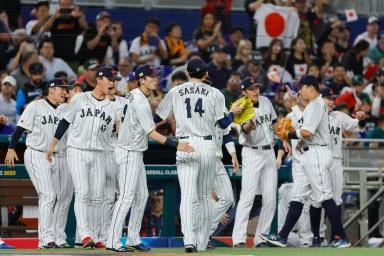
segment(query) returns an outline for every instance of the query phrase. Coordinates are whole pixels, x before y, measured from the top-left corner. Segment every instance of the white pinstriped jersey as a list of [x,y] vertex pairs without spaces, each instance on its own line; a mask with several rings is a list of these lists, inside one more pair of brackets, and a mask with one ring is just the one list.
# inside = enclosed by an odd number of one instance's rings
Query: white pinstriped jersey
[[[47,99],[42,99],[35,101],[31,102],[26,108],[22,114],[18,122],[17,126],[24,128],[27,131],[26,146],[39,151],[47,152],[49,148],[55,132],[59,122],[60,109],[50,104]],[[54,152],[57,152],[58,149],[56,145]]]
[[272,104],[269,99],[263,96],[260,96],[258,102],[260,107],[254,107],[255,117],[254,116],[255,125],[249,134],[244,133],[241,128],[239,139],[239,143],[244,146],[253,147],[268,145],[272,145],[274,137],[272,124],[273,125],[272,121],[277,119],[277,116]]
[[307,130],[313,134],[313,136],[306,138],[302,139],[305,145],[325,145],[329,146],[330,144],[329,122],[328,109],[327,105],[320,95],[312,100],[305,108],[303,114],[303,123],[301,129]]
[[[293,113],[295,112],[290,112],[286,117],[292,120],[292,125],[295,129],[295,130],[299,129],[299,128],[303,121],[302,119],[302,115],[298,117]],[[292,155],[293,161],[298,162],[301,154],[296,150],[296,147],[298,143],[298,140],[294,139],[291,139]]]
[[341,144],[342,136],[342,132],[343,130],[347,130],[352,132],[359,131],[358,120],[353,118],[352,118],[346,114],[338,111],[334,111],[329,114],[330,120],[329,128],[331,140],[331,145],[333,158],[341,159],[343,155],[342,154],[342,142]]
[[[58,156],[61,157],[66,157],[67,153],[67,143],[71,128],[71,124],[63,136],[57,144],[58,150]],[[69,105],[66,103],[59,105],[58,108],[60,110],[60,114],[59,118],[60,120],[64,118],[65,113],[68,111]]]
[[89,92],[76,94],[71,100],[68,111],[64,116],[67,121],[72,124],[72,130],[67,143],[68,147],[71,147],[84,150],[97,151],[102,151],[106,149],[108,141],[109,141],[114,128],[116,121],[120,119],[121,113],[117,105],[108,99],[98,100]]
[[165,119],[173,112],[176,123],[176,137],[191,136],[201,137],[210,135],[215,136],[215,127],[216,121],[222,119],[224,116],[225,100],[223,94],[217,89],[202,83],[197,83],[187,82],[170,90],[160,104],[156,112],[162,119]]
[[[118,136],[115,130],[116,129],[114,129],[110,138],[109,142],[108,142],[106,150],[109,151],[114,151],[117,142]],[[120,96],[115,96],[113,101],[112,102],[118,106],[120,112],[122,112],[122,110],[124,107],[125,102],[125,98]]]
[[134,151],[143,151],[147,150],[148,146],[148,134],[154,130],[155,126],[148,97],[138,88],[133,90],[126,96],[123,109],[123,116],[121,120],[120,128],[118,137],[117,146],[127,150]]
[[215,130],[215,136],[216,152],[216,156],[221,159],[222,158],[223,158],[222,146],[223,142],[223,138],[224,136],[229,134],[231,129],[231,127],[229,126],[225,129],[220,128],[218,125],[216,125]]

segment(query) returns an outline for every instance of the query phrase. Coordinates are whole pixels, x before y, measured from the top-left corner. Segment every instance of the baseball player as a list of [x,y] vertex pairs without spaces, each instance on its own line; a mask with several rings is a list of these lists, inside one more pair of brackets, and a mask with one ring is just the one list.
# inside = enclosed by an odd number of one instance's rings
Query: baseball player
[[311,194],[317,202],[321,203],[330,221],[337,238],[331,247],[349,247],[350,244],[347,238],[338,213],[337,206],[333,198],[330,171],[332,160],[331,151],[329,145],[330,141],[328,113],[328,108],[326,104],[319,93],[319,85],[317,79],[313,76],[309,75],[305,75],[298,80],[299,84],[299,92],[303,100],[307,100],[309,102],[303,113],[303,123],[298,130],[290,131],[291,127],[278,134],[283,140],[294,139],[300,139],[301,152],[303,153],[300,160],[301,169],[295,177],[291,194],[291,201],[285,223],[279,234],[260,234],[262,239],[280,247],[286,247],[288,236],[301,214],[304,204]]
[[[365,112],[361,111],[356,112],[355,117],[357,118],[352,118],[346,114],[338,111],[333,111],[334,101],[337,96],[333,94],[333,90],[329,88],[325,88],[320,92],[328,107],[329,113],[329,120],[330,124],[329,129],[331,140],[330,142],[333,159],[331,167],[331,181],[333,194],[333,198],[337,206],[339,216],[340,220],[342,211],[341,209],[342,199],[343,182],[342,149],[342,131],[345,130],[353,132],[364,130],[365,124]],[[321,213],[322,211],[321,204],[314,202],[311,206],[310,211],[312,231],[314,235],[313,246],[317,246],[320,247],[321,241],[319,233],[319,229],[321,221]],[[335,241],[335,233],[333,229],[331,237],[331,241]]]
[[224,97],[217,89],[202,83],[208,74],[205,63],[202,59],[194,58],[189,61],[187,65],[187,75],[190,81],[180,85],[171,89],[166,95],[160,104],[156,112],[155,119],[156,124],[165,119],[173,112],[176,123],[176,136],[182,141],[189,142],[197,151],[192,153],[177,151],[177,169],[179,182],[181,190],[181,201],[180,210],[182,230],[184,237],[185,252],[190,253],[206,250],[210,232],[212,213],[211,195],[215,174],[212,170],[216,170],[216,146],[214,141],[215,127],[216,121],[221,128],[227,128],[232,121],[235,114],[241,113],[242,108],[236,105],[231,109],[228,115],[224,114],[225,101]]
[[262,206],[259,220],[255,235],[254,246],[259,247],[266,245],[260,238],[259,234],[269,232],[276,207],[277,170],[275,154],[273,149],[274,131],[277,131],[277,116],[272,104],[268,98],[260,95],[259,85],[253,78],[249,77],[242,81],[242,93],[250,98],[254,106],[255,117],[248,122],[242,124],[239,139],[239,143],[243,145],[242,152],[242,187],[240,197],[237,208],[234,227],[232,236],[234,247],[245,247],[245,243],[247,235],[247,227],[249,216],[254,200],[258,183],[262,182],[261,190],[262,194]]
[[[39,197],[38,224],[39,248],[44,249],[57,248],[58,246],[55,242],[55,233],[53,219],[54,208],[57,197],[53,179],[53,173],[57,172],[57,162],[55,156],[55,161],[48,162],[45,157],[46,152],[48,151],[50,142],[59,123],[60,110],[57,104],[65,102],[66,90],[71,87],[64,83],[66,82],[59,79],[55,79],[48,82],[47,87],[47,91],[48,95],[46,99],[42,99],[31,102],[26,108],[19,119],[16,129],[12,136],[8,151],[5,160],[5,164],[9,167],[13,167],[15,160],[19,161],[15,150],[17,143],[25,130],[27,133],[26,144],[27,148],[24,155],[25,166]],[[52,149],[52,155],[57,153],[57,146]]]
[[98,248],[105,248],[105,246],[101,241],[100,235],[101,231],[101,205],[106,175],[107,163],[105,151],[116,124],[120,118],[120,114],[118,106],[105,97],[111,92],[115,85],[115,81],[122,79],[118,76],[116,71],[109,67],[100,67],[96,74],[96,88],[92,91],[78,94],[73,97],[71,101],[67,112],[59,124],[47,155],[48,160],[51,161],[52,152],[58,142],[64,135],[70,124],[72,125],[67,144],[67,154],[69,170],[73,181],[75,192],[75,213],[80,237],[84,248],[96,246]]
[[[102,210],[101,221],[102,228],[101,231],[101,238],[103,243],[106,244],[107,243],[108,235],[110,229],[111,223],[111,217],[113,213],[113,207],[115,203],[116,194],[117,190],[117,179],[118,167],[116,163],[115,150],[117,139],[117,131],[113,132],[107,147],[107,151],[104,153],[110,155],[105,159],[107,160],[106,167],[107,165],[106,174],[106,179],[104,187],[103,198],[101,209]],[[123,97],[117,96],[116,97],[117,89],[116,87],[112,90],[111,94],[107,95],[108,99],[115,103],[118,107],[122,109],[124,107],[125,101]]]
[[[73,247],[66,242],[66,235],[65,230],[69,208],[72,198],[74,190],[73,185],[72,178],[69,171],[67,160],[67,144],[68,136],[70,131],[68,130],[58,144],[57,158],[58,166],[58,170],[54,174],[54,187],[57,192],[57,201],[55,205],[54,212],[54,221],[53,221],[55,228],[55,240],[60,248],[69,248]],[[68,85],[72,85],[72,89],[68,91],[68,97],[66,97],[66,102],[58,107],[60,111],[59,119],[62,119],[68,110],[70,102],[74,95],[83,91],[86,86],[84,83],[78,82],[74,81],[68,82]]]
[[[155,131],[155,126],[148,98],[151,92],[157,88],[158,82],[157,73],[152,66],[147,64],[137,67],[135,75],[139,83],[139,87],[131,91],[126,97],[124,104],[123,114],[119,130],[119,134],[116,145],[116,162],[119,169],[117,174],[118,178],[119,196],[114,208],[106,246],[108,250],[119,252],[148,251],[151,249],[142,244],[140,238],[140,230],[143,216],[148,197],[148,192],[145,167],[143,160],[143,153],[148,147],[148,137],[162,144],[174,147],[185,152],[194,152],[193,147],[189,146],[189,142],[177,142],[167,138]],[[120,239],[124,221],[131,207],[132,207],[128,228],[127,246],[123,247]]]

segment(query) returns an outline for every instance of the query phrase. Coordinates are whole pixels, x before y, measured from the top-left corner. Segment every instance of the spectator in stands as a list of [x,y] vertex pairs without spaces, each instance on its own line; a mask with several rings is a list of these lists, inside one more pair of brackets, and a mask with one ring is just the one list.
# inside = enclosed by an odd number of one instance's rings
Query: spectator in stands
[[171,65],[179,66],[185,64],[188,57],[189,51],[186,51],[184,42],[182,38],[182,30],[178,23],[173,23],[168,26],[166,30],[167,36],[165,37],[165,41],[168,51],[168,58],[169,62],[166,64]]
[[158,236],[162,236],[161,231],[163,224],[163,191],[162,189],[157,191],[152,191],[151,194],[149,202],[150,206],[150,213],[145,215],[144,222],[147,224],[142,226],[148,227],[146,232],[148,237]]
[[185,72],[183,71],[177,71],[177,72],[173,74],[171,78],[172,82],[172,87],[175,87],[188,81],[188,79]]
[[378,42],[375,46],[370,48],[368,56],[374,63],[375,64],[379,64],[379,60],[384,57],[384,37],[381,37]]
[[[22,43],[29,44],[29,42],[30,41],[26,40],[26,33],[25,29],[17,29],[12,33],[11,40],[12,38],[12,42],[9,46],[6,52],[5,58],[6,64],[7,62],[7,67],[10,66],[19,51],[20,47]],[[31,49],[35,47],[30,47]]]
[[230,34],[230,42],[229,42],[225,45],[224,49],[230,56],[232,61],[234,59],[237,53],[237,49],[240,41],[244,39],[244,32],[243,28],[239,27],[235,27],[231,29]]
[[316,0],[315,2],[315,6],[309,9],[313,12],[316,17],[314,21],[313,31],[315,38],[316,42],[319,42],[323,37],[324,39],[324,34],[331,25],[333,23],[337,21],[338,19],[337,14],[337,10],[333,4],[332,1],[334,0]]
[[5,0],[0,0],[0,10],[4,10],[6,13],[8,17],[9,27],[12,31],[19,28],[22,28],[22,24],[23,24],[22,20],[21,9],[21,1],[19,0],[11,0],[13,1]]
[[0,115],[2,115],[6,116],[8,120],[8,124],[13,128],[15,127],[17,123],[16,102],[13,98],[15,93],[16,84],[16,80],[11,76],[6,76],[2,81],[1,85],[0,102]]
[[252,53],[252,45],[251,41],[246,39],[242,39],[239,43],[237,48],[237,52],[234,59],[232,59],[232,70],[236,70],[241,66],[245,64],[249,61],[251,53]]
[[[361,104],[359,108],[359,111],[363,111],[365,113],[366,117],[366,121],[365,130],[363,133],[363,137],[365,138],[368,133],[375,129],[377,122],[378,118],[371,115],[371,106],[370,101],[366,100],[368,99],[363,98],[361,101]],[[361,135],[361,132],[360,133]]]
[[372,96],[370,99],[372,100],[372,104],[371,111],[372,116],[377,117],[384,113],[384,86],[382,82],[376,82],[378,83],[374,83],[372,87]]
[[[379,118],[378,126],[372,131],[368,134],[367,138],[372,139],[384,139],[384,114],[381,114]],[[375,142],[371,142],[370,145],[371,148],[384,148],[384,142],[379,142],[381,143]]]
[[240,67],[237,71],[242,77],[242,79],[243,79],[247,77],[252,77],[255,79],[256,83],[260,84],[259,88],[260,88],[261,93],[270,92],[271,88],[270,83],[265,71],[262,66],[263,62],[261,53],[258,51],[253,51],[250,56],[250,58],[246,64]]
[[364,58],[368,56],[369,48],[370,47],[369,43],[365,40],[360,40],[351,50],[346,53],[343,59],[343,64],[346,69],[347,72],[351,72],[355,75],[359,75],[358,74],[362,75],[364,72]]
[[226,66],[227,53],[224,50],[224,49],[219,46],[213,46],[215,47],[211,55],[212,61],[207,64],[207,70],[212,82],[212,86],[220,90],[226,87],[227,81],[229,79],[231,72],[232,71],[228,68]]
[[64,71],[59,71],[54,74],[54,78],[55,78],[68,81],[69,80],[68,78],[68,74]]
[[345,26],[339,26],[338,29],[338,36],[336,44],[335,43],[336,51],[340,57],[341,56],[351,48],[349,41],[350,41],[350,28],[344,25]]
[[107,62],[111,65],[113,65],[117,63],[123,58],[128,58],[129,56],[128,48],[128,44],[126,40],[122,38],[123,34],[123,22],[119,21],[112,22],[111,27],[111,28],[115,33],[115,35],[117,39],[118,46],[114,51],[112,47],[113,46],[109,46],[107,50],[106,59],[107,57]]
[[118,44],[116,31],[111,27],[111,18],[109,13],[105,11],[101,11],[96,17],[96,27],[92,27],[85,32],[83,42],[80,51],[79,55],[85,59],[92,58],[97,59],[100,63],[104,63],[104,59],[106,55],[108,47],[111,47],[114,52],[118,50],[119,45]]
[[[313,41],[312,30],[316,16],[316,14],[311,10],[307,11],[306,4],[305,6],[306,0],[297,0],[293,1],[290,2],[293,2],[293,7],[297,10],[300,20],[300,25],[298,31],[298,36],[304,39],[307,49],[312,50],[313,48]],[[289,1],[287,1],[286,4],[289,5]]]
[[26,25],[26,33],[29,37],[31,41],[35,43],[36,47],[39,45],[44,36],[49,37],[50,33],[49,32],[45,32],[44,28],[44,24],[48,21],[49,17],[49,2],[47,1],[38,1],[36,5],[34,15],[38,18],[34,20],[30,20]]
[[84,92],[88,91],[92,91],[96,85],[96,73],[100,65],[99,61],[96,59],[88,59],[84,64],[84,70],[85,70],[83,78],[79,79],[81,78],[77,79],[81,82],[84,82],[86,85],[86,89],[85,87]]
[[225,41],[221,34],[221,30],[222,22],[217,22],[214,15],[210,13],[206,13],[201,16],[200,24],[195,31],[193,35],[199,50],[201,52],[203,60],[208,63],[210,60],[210,56],[214,49],[216,45],[223,47],[225,45]]
[[1,70],[0,73],[0,84],[2,84],[2,80],[7,76],[9,76],[9,72],[5,70]]
[[292,40],[291,45],[290,51],[290,55],[288,58],[286,66],[286,71],[288,71],[294,79],[296,79],[300,76],[307,73],[308,67],[311,63],[312,62],[307,53],[307,50],[306,45],[304,39],[300,38],[301,37],[296,37],[296,38]]
[[138,82],[135,76],[135,74],[132,70],[127,77],[128,88],[128,92],[132,91],[133,89],[138,88]]
[[321,46],[321,49],[316,61],[315,62],[317,66],[321,69],[321,76],[325,78],[334,76],[333,75],[333,67],[338,61],[337,57],[335,56],[336,52],[335,46],[334,42],[333,42],[329,40],[325,40]]
[[319,83],[323,82],[322,81],[322,79],[319,67],[315,64],[313,64],[309,65],[309,66],[307,74],[311,75],[317,78]]
[[[254,19],[254,14],[257,9],[263,4],[264,0],[245,0],[244,5],[245,11],[247,12],[249,23],[249,32],[248,39],[253,43],[257,42],[256,41],[256,34],[257,28],[256,23]],[[256,46],[255,44],[255,48],[256,50]]]
[[160,22],[156,17],[147,18],[143,34],[137,37],[132,41],[131,46],[129,51],[131,55],[133,62],[138,65],[143,64],[149,64],[155,67],[159,67],[162,60],[166,60],[168,58],[168,54],[166,46],[164,41],[160,38],[158,34],[160,26]]
[[17,115],[21,115],[28,104],[33,101],[43,98],[44,83],[43,82],[43,65],[39,62],[33,62],[29,67],[29,75],[30,81],[24,84],[23,88],[17,91],[16,107]]
[[3,56],[1,57],[0,58],[0,70],[2,70],[6,68],[6,64],[7,64],[6,60],[4,57],[6,53],[9,43],[8,43],[11,38],[10,30],[9,30],[8,26],[5,21],[4,23],[3,16],[6,16],[6,13],[4,11],[0,11],[0,56]]
[[40,42],[39,48],[40,56],[39,55],[40,60],[45,67],[44,78],[45,81],[48,81],[54,79],[55,72],[62,71],[66,72],[66,73],[69,78],[69,80],[74,80],[78,77],[65,61],[60,58],[58,58],[54,57],[55,49],[54,51],[54,46],[52,40],[47,38]]
[[342,63],[338,63],[334,65],[333,70],[333,78],[324,81],[324,83],[325,85],[333,90],[334,94],[339,95],[343,88],[348,87],[349,87],[349,84],[347,80],[347,76],[345,68],[343,64]]
[[128,88],[127,79],[129,74],[132,70],[133,69],[133,65],[129,58],[127,57],[121,57],[118,63],[118,74],[121,78],[121,82],[120,80],[117,84],[117,91],[118,95],[124,96],[129,92]]
[[368,42],[369,44],[369,48],[375,47],[377,44],[377,40],[379,28],[379,21],[377,17],[375,16],[371,16],[368,18],[368,22],[366,26],[366,31],[356,37],[353,43],[353,46],[355,46],[362,40],[364,40]]
[[[10,73],[15,78],[17,83],[16,88],[16,92],[20,89],[22,89],[24,85],[25,84],[29,82],[30,80],[29,72],[31,63],[38,62],[39,60],[38,54],[34,51],[25,51],[22,49],[18,51],[20,52],[24,52],[20,55],[21,57],[20,59],[21,65]],[[15,58],[15,60],[19,58],[18,57],[19,53],[18,54]],[[19,48],[23,48],[23,44],[22,46]],[[24,47],[28,48],[27,45]]]
[[56,57],[61,58],[65,61],[71,66],[73,70],[77,70],[77,67],[79,62],[77,56],[75,56],[75,48],[77,35],[84,31],[88,29],[88,25],[84,14],[79,9],[79,7],[73,5],[72,0],[59,0],[59,7],[53,15],[51,15],[47,22],[44,25],[44,30],[47,32],[51,32],[51,36],[55,49],[56,53]]
[[270,66],[273,65],[277,65],[283,68],[284,68],[286,63],[287,59],[286,55],[284,51],[284,47],[283,43],[280,39],[276,38],[270,42],[270,43],[268,48],[263,57],[264,64],[263,66],[266,71],[268,71]]
[[340,96],[335,100],[335,104],[345,103],[348,107],[349,109],[352,113],[357,112],[361,104],[361,99],[365,98],[367,100],[371,103],[370,100],[369,95],[363,92],[364,85],[364,81],[362,76],[360,75],[355,75],[352,79],[351,83],[351,87],[345,87],[341,92]]
[[230,109],[230,104],[234,102],[242,95],[241,84],[242,81],[241,76],[239,73],[233,72],[227,82],[226,87],[221,90],[221,91],[225,98],[225,102],[227,109]]

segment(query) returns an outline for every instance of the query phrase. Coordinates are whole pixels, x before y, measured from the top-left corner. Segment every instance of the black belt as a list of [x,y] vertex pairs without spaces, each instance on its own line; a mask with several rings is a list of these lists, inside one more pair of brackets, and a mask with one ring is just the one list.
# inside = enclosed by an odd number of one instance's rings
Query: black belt
[[251,148],[254,149],[260,149],[265,150],[269,150],[273,147],[270,145],[263,145],[265,146],[253,147]]
[[[212,140],[213,139],[212,135],[207,135],[209,136],[203,136],[202,138],[205,140]],[[182,139],[188,139],[191,137],[189,136],[183,136],[178,138]]]
[[[302,154],[302,150],[303,151],[305,152],[309,150],[309,146],[306,146],[302,148],[299,150]],[[327,145],[318,145],[324,147]]]

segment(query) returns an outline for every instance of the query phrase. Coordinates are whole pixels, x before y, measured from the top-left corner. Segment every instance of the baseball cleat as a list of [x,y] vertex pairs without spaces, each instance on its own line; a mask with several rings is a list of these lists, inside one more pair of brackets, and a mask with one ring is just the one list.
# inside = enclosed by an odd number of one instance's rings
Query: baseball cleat
[[281,237],[280,235],[276,234],[270,234],[272,235],[264,234],[260,234],[260,238],[270,243],[279,247],[286,247],[287,245],[287,239]]
[[210,236],[208,241],[207,248],[209,250],[217,248],[216,247],[215,243],[213,241],[212,236]]
[[247,248],[245,243],[241,242],[243,243],[238,243],[234,245],[233,244],[233,248]]
[[72,246],[67,243],[62,243],[64,244],[59,245],[59,248],[73,248],[73,246]]
[[269,247],[267,243],[268,242],[262,242],[253,247],[258,248],[268,248]]
[[83,239],[82,244],[83,248],[85,248],[94,247],[95,245],[94,241],[89,237],[87,237]]
[[328,247],[333,248],[346,248],[351,247],[351,244],[348,239],[342,239],[338,236],[334,237],[336,238],[334,242]]
[[320,237],[314,237],[312,241],[312,243],[311,247],[321,247],[321,242],[322,242]]
[[193,253],[197,252],[197,250],[196,246],[195,246],[191,244],[187,244],[186,246],[185,244],[185,252],[188,253]]
[[106,247],[101,241],[94,244],[96,245],[93,247],[100,249],[105,249]]
[[40,246],[39,249],[55,249],[60,247],[54,242],[51,242],[46,245]]
[[125,246],[125,248],[136,251],[145,252],[147,252],[151,250],[151,248],[148,248],[150,247],[143,245],[145,244],[140,243],[140,244],[134,246],[130,246],[130,245]]
[[115,252],[119,252],[128,253],[134,252],[134,250],[131,250],[124,247],[121,247],[116,249],[114,248],[107,248],[105,249],[111,251]]
[[9,245],[5,243],[1,244],[0,245],[0,249],[14,249],[17,247]]
[[74,248],[82,248],[83,247],[82,243],[75,243],[74,246]]

